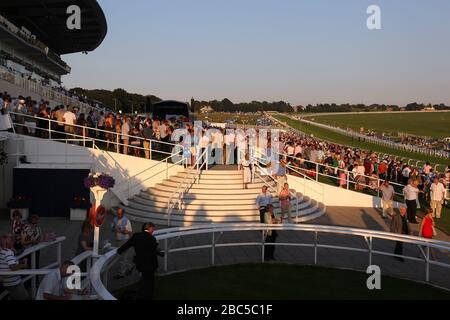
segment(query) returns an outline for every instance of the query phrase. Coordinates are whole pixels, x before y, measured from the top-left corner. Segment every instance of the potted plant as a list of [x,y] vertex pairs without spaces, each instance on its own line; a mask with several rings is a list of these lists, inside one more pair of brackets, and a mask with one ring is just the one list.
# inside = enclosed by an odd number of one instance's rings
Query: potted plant
[[82,221],[86,220],[87,216],[88,209],[90,209],[91,205],[89,199],[85,197],[81,196],[75,196],[72,200],[70,206],[70,220],[73,221]]
[[10,218],[13,219],[13,212],[17,210],[22,214],[22,218],[25,219],[23,220],[28,219],[29,213],[29,209],[30,209],[32,205],[32,201],[31,197],[23,195],[15,195],[9,202],[8,200],[7,206],[10,210]]

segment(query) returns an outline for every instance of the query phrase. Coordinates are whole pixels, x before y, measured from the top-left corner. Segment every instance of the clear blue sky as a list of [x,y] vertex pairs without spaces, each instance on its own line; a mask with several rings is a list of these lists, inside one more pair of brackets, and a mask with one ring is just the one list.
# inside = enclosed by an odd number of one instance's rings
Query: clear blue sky
[[[101,47],[87,55],[75,54],[62,57],[72,66],[72,74],[63,78],[66,87],[74,87],[114,89],[120,87],[132,92],[157,95],[162,98],[187,101],[192,97],[204,100],[229,98],[234,102],[257,100],[277,101],[284,100],[293,104],[338,103],[385,103],[402,105],[413,101],[450,104],[450,0],[420,0],[246,0],[100,0],[108,22],[108,33]],[[369,31],[366,26],[366,8],[374,3],[381,7],[382,30]]]

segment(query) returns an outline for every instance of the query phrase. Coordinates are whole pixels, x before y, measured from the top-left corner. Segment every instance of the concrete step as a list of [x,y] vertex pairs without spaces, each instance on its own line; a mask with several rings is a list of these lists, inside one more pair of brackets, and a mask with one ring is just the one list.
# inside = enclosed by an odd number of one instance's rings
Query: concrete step
[[[184,199],[197,199],[208,200],[212,199],[229,200],[250,200],[255,201],[257,196],[260,192],[258,189],[256,192],[250,193],[244,193],[238,194],[227,192],[224,194],[216,194],[216,196],[212,196],[212,193],[188,193],[184,195]],[[162,190],[159,188],[151,188],[144,192],[148,194],[156,196],[171,197],[174,191],[175,190]],[[273,197],[277,196],[272,193]],[[224,190],[227,191],[229,190]]]
[[[237,199],[234,197],[231,199],[224,199],[224,196],[218,197],[217,198],[207,197],[202,199],[190,197],[188,193],[184,199],[185,203],[188,203],[194,205],[207,205],[222,206],[245,205],[255,206],[256,197],[253,197],[245,199]],[[170,200],[170,196],[165,196],[150,194],[147,192],[142,192],[135,196],[132,200],[137,198],[146,200],[151,201],[166,203]],[[277,197],[272,198],[272,203],[275,205],[279,205],[279,201]],[[306,201],[299,193],[299,202]],[[295,204],[296,199],[292,199],[292,204]]]
[[[215,179],[210,179],[206,177],[202,176],[201,175],[199,181],[201,184],[214,185],[218,184],[225,185],[242,184],[242,177],[235,178],[233,177],[223,177],[219,178],[218,176],[211,176]],[[169,180],[169,181],[181,183],[187,179],[185,175],[180,174],[175,176],[169,177],[171,178],[163,181],[165,181]],[[265,181],[273,186],[276,185],[276,182],[272,180],[271,181],[269,177],[265,177]],[[255,176],[255,182],[262,182],[259,178]],[[194,175],[190,175],[191,178]]]
[[[204,184],[202,180],[200,183],[193,183],[191,189],[212,189],[216,190],[220,189],[221,190],[225,190],[242,189],[243,185],[241,179],[241,181],[237,183],[227,184],[223,184],[221,180],[219,183],[213,184]],[[168,180],[164,180],[161,184],[162,185],[170,187],[174,187],[176,188],[179,186],[181,182]],[[262,182],[258,182],[256,183],[252,183],[248,184],[248,188],[251,189],[260,189],[266,184]],[[191,181],[187,180],[185,181],[184,182],[184,186],[188,185]]]
[[[255,217],[259,220],[259,212],[256,210],[252,211],[235,213],[233,214],[226,211],[197,211],[177,210],[173,210],[170,216],[172,220],[179,220],[205,222],[208,221],[212,223],[221,223],[225,220],[233,219],[236,220],[242,220],[246,221]],[[130,206],[123,206],[126,213],[130,218],[138,216],[144,218],[157,218],[167,220],[167,213],[165,209],[157,208],[150,210],[147,208],[144,210]],[[311,214],[318,210],[318,205],[315,203],[299,211],[299,217],[303,217]],[[296,213],[294,210],[291,215],[295,217]]]
[[[183,202],[182,207],[186,214],[193,214],[198,213],[202,214],[206,212],[216,215],[229,214],[247,214],[257,212],[259,212],[259,208],[254,205],[227,205],[229,206],[205,204],[207,205],[196,205]],[[167,210],[167,202],[157,202],[138,197],[136,197],[129,201],[128,206],[131,207],[142,210],[147,210],[155,212],[161,212]],[[299,211],[310,206],[311,201],[308,199],[299,203]],[[280,212],[280,204],[276,203],[274,206],[274,212]],[[292,211],[296,212],[296,205],[295,201],[292,201]]]
[[[258,185],[251,188],[250,189],[251,185],[249,185],[249,189],[239,189],[235,188],[231,189],[199,188],[195,185],[189,190],[189,194],[194,195],[202,194],[215,195],[255,195],[259,194],[261,187]],[[172,193],[176,191],[178,186],[171,185],[171,186],[160,183],[154,186],[151,190],[155,190]],[[295,189],[290,191],[295,192]]]

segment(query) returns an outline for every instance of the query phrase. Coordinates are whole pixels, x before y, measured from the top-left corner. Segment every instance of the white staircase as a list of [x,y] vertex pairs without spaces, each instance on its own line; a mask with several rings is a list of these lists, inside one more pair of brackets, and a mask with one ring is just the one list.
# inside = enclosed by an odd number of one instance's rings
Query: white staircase
[[[274,188],[276,183],[268,177],[263,177],[268,183],[263,182],[260,178],[255,177],[255,184],[248,184],[248,189],[243,189],[242,180],[242,172],[237,170],[203,170],[197,183],[192,185],[188,192],[183,194],[181,209],[175,206],[170,215],[170,226],[186,226],[204,223],[226,223],[249,222],[259,222],[259,211],[255,204],[256,198],[261,191],[261,187],[268,184]],[[162,225],[167,225],[169,218],[167,212],[168,202],[180,183],[186,178],[186,172],[181,172],[165,180],[151,188],[142,191],[128,201],[128,205],[122,206],[130,219],[141,222],[150,221]],[[292,199],[292,216],[295,222],[304,222],[317,218],[325,213],[325,206],[292,190],[298,197],[298,216],[297,212],[297,199]],[[275,212],[280,212],[280,204],[274,193],[274,202]]]

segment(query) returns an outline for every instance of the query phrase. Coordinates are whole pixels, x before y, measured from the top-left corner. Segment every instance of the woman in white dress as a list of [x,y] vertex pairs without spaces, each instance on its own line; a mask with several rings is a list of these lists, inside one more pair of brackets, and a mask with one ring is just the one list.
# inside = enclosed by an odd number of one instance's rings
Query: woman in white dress
[[243,172],[243,188],[246,189],[248,188],[248,183],[251,183],[251,175],[252,177],[251,170],[251,165],[249,159],[249,155],[247,154],[245,154],[245,156],[241,161],[240,165],[241,169]]

